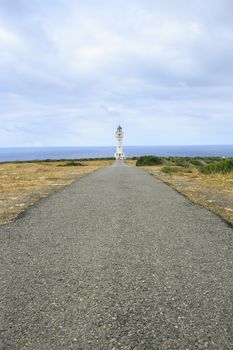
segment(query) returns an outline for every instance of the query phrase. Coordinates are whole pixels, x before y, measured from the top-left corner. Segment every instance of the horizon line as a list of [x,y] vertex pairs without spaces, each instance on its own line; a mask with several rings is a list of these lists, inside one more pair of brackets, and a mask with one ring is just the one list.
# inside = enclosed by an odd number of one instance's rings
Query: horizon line
[[[233,146],[233,144],[162,144],[158,145],[125,145],[122,147],[196,147],[203,147],[209,146],[207,147],[216,146]],[[20,148],[99,148],[117,147],[114,145],[102,145],[96,146],[98,145],[78,146],[48,146],[44,145],[46,146],[0,146],[0,149]]]

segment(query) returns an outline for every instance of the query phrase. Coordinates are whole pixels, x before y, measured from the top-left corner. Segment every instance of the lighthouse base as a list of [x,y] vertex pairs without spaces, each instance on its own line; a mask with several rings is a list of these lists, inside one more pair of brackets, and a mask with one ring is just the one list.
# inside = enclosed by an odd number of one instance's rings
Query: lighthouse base
[[114,155],[117,161],[118,160],[122,160],[126,159],[125,154],[123,153],[115,153],[115,155]]

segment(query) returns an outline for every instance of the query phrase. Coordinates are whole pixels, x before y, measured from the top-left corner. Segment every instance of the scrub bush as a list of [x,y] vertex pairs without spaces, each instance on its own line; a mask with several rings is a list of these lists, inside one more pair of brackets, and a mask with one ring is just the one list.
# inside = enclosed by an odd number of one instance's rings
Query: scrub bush
[[233,158],[227,158],[229,159],[224,159],[220,161],[215,163],[211,163],[205,166],[200,169],[203,174],[220,173],[228,173],[232,171],[233,171]]
[[162,172],[170,175],[174,173],[178,172],[179,168],[178,170],[177,167],[173,166],[164,166],[161,170]]
[[148,156],[142,156],[137,160],[136,165],[137,166],[148,166],[159,165],[163,164],[163,162],[162,158],[155,156],[150,155]]

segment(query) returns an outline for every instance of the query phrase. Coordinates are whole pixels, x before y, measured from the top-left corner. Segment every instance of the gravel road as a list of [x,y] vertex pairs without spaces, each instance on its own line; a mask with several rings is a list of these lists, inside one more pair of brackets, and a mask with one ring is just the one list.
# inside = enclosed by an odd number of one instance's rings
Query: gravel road
[[130,167],[119,161],[109,168],[97,171],[41,201],[29,209],[15,223],[0,227],[0,257],[1,261],[0,278],[0,349],[63,350],[73,349],[110,350],[158,350],[191,350],[195,349],[232,350],[232,251],[231,246],[233,230],[219,218],[205,209],[193,204],[169,187],[142,170]]

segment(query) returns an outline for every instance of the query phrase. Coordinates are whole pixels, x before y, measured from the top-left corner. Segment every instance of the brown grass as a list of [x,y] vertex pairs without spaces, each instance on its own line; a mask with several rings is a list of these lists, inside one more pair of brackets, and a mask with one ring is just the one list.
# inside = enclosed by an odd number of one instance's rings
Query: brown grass
[[95,170],[111,165],[114,162],[111,160],[95,160],[91,161],[80,162],[85,166],[64,166],[69,161],[24,163],[4,163],[0,164],[0,224],[4,224],[8,223],[14,219],[29,206],[36,202],[40,198],[48,196],[49,194],[62,187],[70,184],[82,176],[87,174]]
[[[182,194],[188,197],[192,201],[205,207],[219,215],[232,225],[233,223],[233,172],[226,174],[203,174],[199,172],[197,168],[184,169],[170,175],[162,172],[163,166],[148,166],[142,168],[169,185],[174,188]],[[127,161],[129,165],[135,166],[136,161],[129,160]]]

